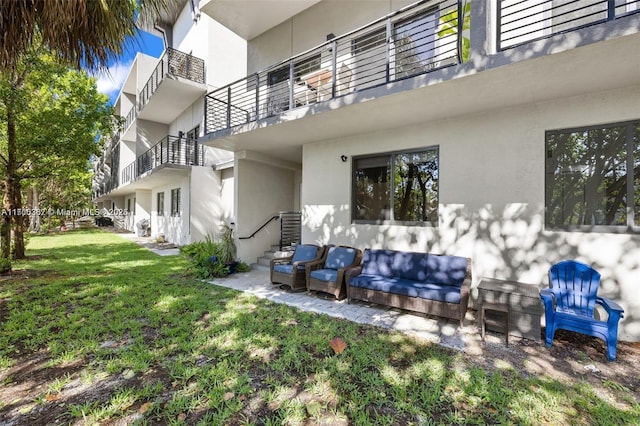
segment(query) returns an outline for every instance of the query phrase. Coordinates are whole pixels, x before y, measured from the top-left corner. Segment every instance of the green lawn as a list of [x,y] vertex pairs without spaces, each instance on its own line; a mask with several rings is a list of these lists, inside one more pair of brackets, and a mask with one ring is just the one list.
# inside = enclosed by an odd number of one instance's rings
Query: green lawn
[[[640,406],[624,386],[611,382],[606,397],[584,382],[564,383],[545,377],[529,377],[511,369],[489,371],[469,363],[462,354],[400,334],[298,310],[193,279],[187,272],[188,261],[180,256],[162,257],[112,234],[93,229],[46,236],[32,236],[28,246],[29,260],[15,263],[13,276],[0,278],[0,425],[12,419],[17,424],[111,424],[117,420],[131,424],[269,424],[353,424],[358,425],[503,424],[526,425],[551,424],[640,424]],[[344,353],[335,354],[328,342],[338,335],[348,344]]]

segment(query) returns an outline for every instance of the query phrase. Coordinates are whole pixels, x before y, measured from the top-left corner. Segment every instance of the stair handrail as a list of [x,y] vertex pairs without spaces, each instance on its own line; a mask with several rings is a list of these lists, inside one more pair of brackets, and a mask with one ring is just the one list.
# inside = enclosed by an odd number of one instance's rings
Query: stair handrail
[[275,215],[271,217],[254,232],[249,236],[245,237],[240,237],[237,239],[242,240],[249,239],[253,238],[256,234],[264,228],[271,222],[275,220],[279,219],[280,215]]

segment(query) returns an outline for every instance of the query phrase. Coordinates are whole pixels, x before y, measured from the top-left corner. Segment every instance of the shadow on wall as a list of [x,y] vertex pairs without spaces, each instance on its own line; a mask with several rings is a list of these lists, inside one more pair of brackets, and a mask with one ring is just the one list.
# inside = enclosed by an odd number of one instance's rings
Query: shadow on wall
[[380,248],[445,254],[471,257],[473,264],[474,289],[482,277],[488,277],[534,284],[548,284],[548,271],[551,265],[565,259],[580,260],[592,266],[602,274],[599,294],[614,299],[626,310],[620,325],[621,340],[640,341],[640,300],[632,294],[636,291],[637,278],[640,273],[640,245],[637,237],[626,234],[610,234],[583,232],[561,232],[544,230],[544,214],[522,203],[512,203],[500,209],[488,204],[476,211],[470,212],[462,205],[440,206],[440,223],[438,227],[404,226],[385,224],[350,224],[348,206],[306,206],[303,215],[303,226],[308,233],[304,240],[318,244],[344,244],[361,248]]

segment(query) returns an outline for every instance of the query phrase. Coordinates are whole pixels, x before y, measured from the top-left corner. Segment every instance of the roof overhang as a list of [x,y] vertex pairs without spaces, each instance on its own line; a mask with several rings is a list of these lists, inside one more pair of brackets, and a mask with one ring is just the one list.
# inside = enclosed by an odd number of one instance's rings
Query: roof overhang
[[314,5],[322,0],[205,0],[201,0],[200,5],[201,12],[206,14],[213,19],[231,30],[246,40],[250,40]]

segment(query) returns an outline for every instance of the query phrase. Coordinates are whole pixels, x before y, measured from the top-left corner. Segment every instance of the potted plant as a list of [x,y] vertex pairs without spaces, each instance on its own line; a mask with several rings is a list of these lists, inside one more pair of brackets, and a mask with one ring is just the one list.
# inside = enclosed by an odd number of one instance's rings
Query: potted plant
[[234,273],[237,265],[236,257],[237,253],[237,248],[233,234],[233,229],[226,223],[222,225],[222,230],[219,243],[219,261],[228,267],[230,273]]

